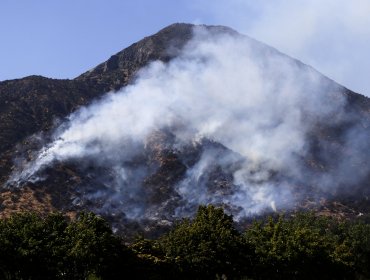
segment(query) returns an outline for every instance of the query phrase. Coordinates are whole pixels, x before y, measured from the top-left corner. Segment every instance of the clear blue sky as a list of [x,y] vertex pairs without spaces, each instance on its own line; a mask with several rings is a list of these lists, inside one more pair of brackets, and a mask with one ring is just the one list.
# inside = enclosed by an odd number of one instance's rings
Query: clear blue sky
[[370,0],[263,0],[259,1],[249,0],[94,0],[0,0],[0,80],[13,79],[35,74],[55,78],[73,78],[104,61],[113,54],[142,38],[149,35],[174,22],[182,22],[227,25],[242,33],[247,34],[311,65],[323,73],[350,88],[370,96]]

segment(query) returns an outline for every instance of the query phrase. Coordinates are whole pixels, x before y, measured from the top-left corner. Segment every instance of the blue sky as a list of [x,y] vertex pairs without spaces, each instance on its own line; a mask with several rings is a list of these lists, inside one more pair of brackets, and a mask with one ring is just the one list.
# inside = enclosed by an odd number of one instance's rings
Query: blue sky
[[73,78],[102,62],[118,51],[174,22],[182,22],[227,25],[241,32],[273,46],[286,53],[314,67],[324,74],[355,91],[370,96],[370,0],[263,0],[259,1],[249,0],[93,0],[0,0],[0,80],[13,79],[35,74],[55,78]]

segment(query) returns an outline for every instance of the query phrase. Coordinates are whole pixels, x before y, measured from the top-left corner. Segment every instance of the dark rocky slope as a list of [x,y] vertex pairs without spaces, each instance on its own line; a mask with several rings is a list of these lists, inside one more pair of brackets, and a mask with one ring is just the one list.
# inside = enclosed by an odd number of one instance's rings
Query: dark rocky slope
[[[59,163],[43,172],[49,175],[45,181],[35,183],[29,182],[19,188],[4,186],[18,156],[32,159],[32,152],[40,148],[44,143],[39,139],[47,139],[51,130],[72,112],[111,91],[116,91],[134,80],[136,72],[150,62],[156,60],[167,62],[177,55],[180,50],[192,36],[193,26],[188,24],[174,24],[134,44],[113,56],[93,69],[72,80],[57,80],[36,76],[32,76],[16,80],[4,81],[0,83],[0,182],[3,186],[0,197],[2,215],[7,215],[11,212],[22,210],[36,210],[42,212],[57,210],[73,215],[78,211],[85,209],[97,210],[104,208],[104,197],[92,198],[88,194],[107,187],[104,183],[110,180],[112,171],[87,160],[83,164],[79,162],[69,162]],[[197,145],[181,151],[177,150],[171,146],[171,133],[158,132],[153,134],[142,156],[129,164],[149,169],[149,177],[142,178],[145,194],[144,203],[155,206],[147,211],[155,212],[165,201],[168,212],[182,204],[173,189],[174,185],[182,179],[187,169],[196,163],[204,149],[210,148],[215,149],[220,153],[227,153],[227,148],[208,140]],[[370,99],[337,85],[339,95],[344,95],[347,100],[346,114],[351,115],[351,122],[345,121],[339,116],[333,116],[333,120],[319,121],[310,133],[311,143],[309,156],[302,160],[315,172],[330,168],[322,154],[334,156],[346,154],[351,157],[351,151],[346,151],[342,145],[342,137],[350,127],[356,126],[362,129],[364,135],[370,136]],[[343,196],[338,197],[337,192],[324,194],[309,182],[304,186],[312,190],[304,193],[316,193],[295,208],[312,208],[322,212],[350,217],[355,217],[361,212],[370,211],[370,202],[368,202],[370,173],[366,179],[354,186]],[[222,195],[233,190],[230,170],[225,170],[225,166],[215,166],[204,174],[203,180],[207,182],[209,195]],[[120,209],[122,205],[118,201],[111,207],[117,211],[103,213],[117,225],[125,221],[130,225],[130,229],[140,228],[140,224],[132,221],[128,222],[126,216]],[[146,223],[152,226],[158,226],[158,221],[166,226],[166,219],[155,213],[156,223],[149,219]],[[212,32],[236,33],[225,27],[206,27]],[[360,169],[370,162],[360,162],[356,168]],[[312,198],[322,196],[329,199],[320,201]],[[295,62],[303,67],[308,67],[299,62]],[[30,136],[39,134],[40,138]]]

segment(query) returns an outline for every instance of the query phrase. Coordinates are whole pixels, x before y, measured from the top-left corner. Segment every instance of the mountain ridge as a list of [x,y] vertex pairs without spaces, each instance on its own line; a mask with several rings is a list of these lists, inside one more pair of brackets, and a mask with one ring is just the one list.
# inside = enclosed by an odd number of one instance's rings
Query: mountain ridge
[[[31,76],[20,79],[0,82],[0,154],[0,184],[4,185],[15,166],[14,160],[20,158],[33,159],[33,152],[42,146],[52,130],[73,112],[104,96],[108,92],[114,92],[134,82],[138,71],[150,63],[157,60],[167,63],[178,56],[182,49],[192,37],[194,25],[188,24],[172,24],[153,35],[144,38],[112,56],[106,61],[73,79],[62,80],[46,78],[41,76]],[[21,209],[36,209],[40,207],[46,211],[59,210],[69,213],[86,209],[95,209],[99,207],[99,201],[86,201],[86,204],[79,204],[79,193],[89,192],[88,184],[99,184],[99,179],[94,173],[105,172],[109,175],[110,171],[98,166],[94,166],[89,163],[83,169],[74,162],[70,162],[47,169],[51,180],[41,183],[29,183],[22,189],[2,188],[1,206],[4,214]],[[140,159],[143,166],[159,166],[158,172],[154,172],[145,182],[150,188],[146,194],[154,201],[164,201],[159,195],[167,196],[172,195],[172,186],[184,175],[189,164],[184,161],[185,155],[192,154],[191,159],[196,161],[203,146],[210,146],[221,154],[225,152],[223,147],[211,142],[190,148],[185,152],[172,150],[158,144],[167,141],[169,135],[159,133],[153,136],[155,140],[151,146],[159,145],[157,149],[151,149]],[[358,122],[367,132],[370,122],[370,99],[349,90],[335,83],[338,93],[344,95],[348,103],[346,106],[348,114],[353,114],[353,122]],[[317,128],[311,133],[318,142],[318,150],[323,151],[322,139],[331,138],[340,140],[346,128],[340,123],[332,129],[330,122],[325,125]],[[221,193],[227,191],[230,180],[228,172],[215,176],[213,172],[219,172],[216,166],[207,176],[214,181],[225,182],[216,184]],[[230,28],[218,26],[201,26],[211,32],[219,32],[241,36]],[[313,153],[312,159],[315,165],[321,164]],[[292,60],[302,67],[310,67],[297,60]],[[337,152],[341,149],[330,147],[331,154]],[[34,139],[30,136],[37,134],[41,137]],[[279,52],[264,45],[270,51]],[[329,83],[335,82],[326,77]],[[27,207],[27,197],[30,203]],[[369,192],[365,187],[364,193]],[[114,221],[116,217],[109,217]],[[133,228],[138,226],[134,223]],[[127,219],[124,215],[123,220]]]

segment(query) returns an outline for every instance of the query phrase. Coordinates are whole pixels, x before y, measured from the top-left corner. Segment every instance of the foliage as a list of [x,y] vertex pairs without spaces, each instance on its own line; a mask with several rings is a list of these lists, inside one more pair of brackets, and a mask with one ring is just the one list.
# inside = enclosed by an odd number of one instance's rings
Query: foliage
[[339,228],[340,224],[337,222],[328,218],[321,217],[317,217],[312,214],[299,214],[291,219],[287,219],[282,216],[275,220],[270,217],[265,223],[259,222],[255,222],[251,228],[244,233],[245,241],[254,247],[257,256],[254,260],[255,268],[255,275],[262,279],[268,278],[281,279],[346,279],[352,273],[353,259],[347,239],[344,239]]
[[132,260],[133,256],[121,243],[119,238],[114,236],[106,222],[101,218],[93,214],[82,213],[79,218],[70,223],[60,214],[52,214],[44,218],[31,213],[16,214],[8,219],[0,220],[0,279],[84,279],[90,276],[94,275],[108,279],[120,278],[116,277],[119,266],[120,274],[125,267],[124,260]]
[[353,225],[347,226],[342,229],[345,234],[345,238],[351,250],[354,264],[354,268],[356,272],[358,278],[365,279],[370,279],[370,224],[359,223]]
[[363,222],[343,222],[326,217],[318,217],[311,213],[302,213],[291,216],[276,216],[251,224],[242,234],[235,229],[233,219],[221,209],[211,206],[200,206],[194,219],[185,219],[176,224],[172,230],[156,240],[138,239],[128,247],[122,243],[122,239],[113,233],[108,225],[102,218],[91,213],[82,213],[77,219],[70,221],[60,214],[51,214],[45,217],[30,213],[18,214],[6,219],[0,220],[0,279],[88,279],[92,280],[115,279],[247,279],[370,279],[370,225]]
[[230,277],[234,277],[240,274],[240,264],[244,259],[243,254],[245,250],[241,250],[244,246],[240,235],[234,227],[232,217],[225,214],[223,210],[210,205],[211,206],[200,206],[194,220],[192,221],[186,219],[176,226],[174,230],[161,238],[160,243],[167,258],[176,263],[182,272],[189,277],[201,279],[215,279],[216,275],[220,276],[224,275]]
[[34,214],[17,214],[8,219],[0,221],[0,251],[1,279],[40,279],[43,277],[47,279],[55,275],[62,275],[61,264],[64,258],[64,253],[66,244],[63,239],[63,233],[67,226],[67,223],[61,215],[51,215],[44,219]]

